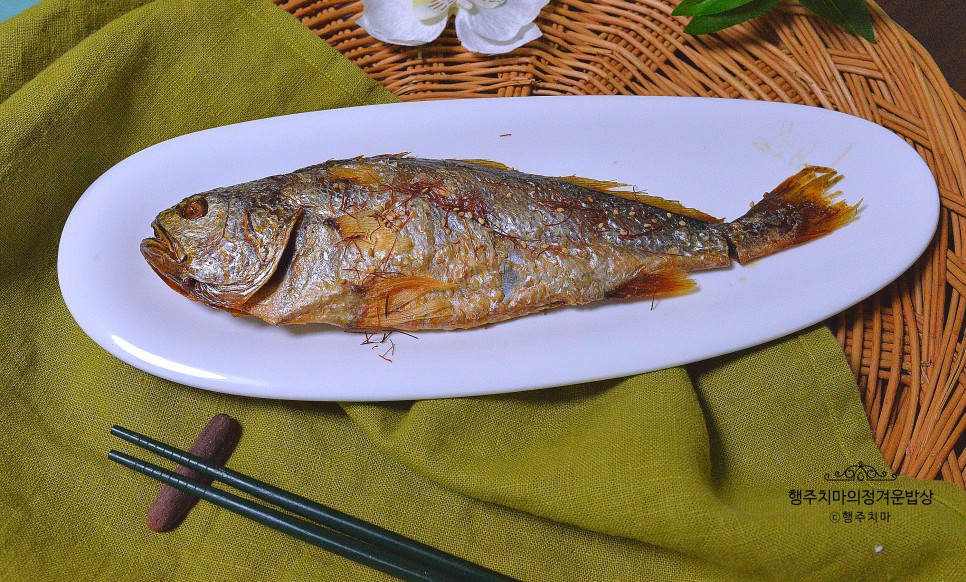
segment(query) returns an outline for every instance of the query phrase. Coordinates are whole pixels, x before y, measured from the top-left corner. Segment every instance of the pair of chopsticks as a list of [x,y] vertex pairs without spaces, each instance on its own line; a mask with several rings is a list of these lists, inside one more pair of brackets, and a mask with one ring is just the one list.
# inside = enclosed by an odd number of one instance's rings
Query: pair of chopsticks
[[173,472],[114,450],[109,451],[109,459],[178,489],[272,528],[403,580],[425,582],[448,581],[510,581],[514,579],[323,505],[223,467],[211,464],[193,455],[130,430],[114,425],[111,434],[181,465],[290,512],[296,516],[254,502],[220,489],[199,484]]

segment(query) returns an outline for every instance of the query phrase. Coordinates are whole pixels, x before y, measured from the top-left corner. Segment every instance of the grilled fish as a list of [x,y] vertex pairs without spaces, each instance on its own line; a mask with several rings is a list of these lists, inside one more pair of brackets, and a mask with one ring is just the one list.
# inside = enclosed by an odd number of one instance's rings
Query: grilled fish
[[236,315],[255,316],[273,325],[318,322],[358,330],[411,330],[472,328],[562,306],[585,304],[608,298],[650,298],[687,292],[694,286],[688,272],[728,267],[733,259],[742,264],[827,234],[854,219],[858,206],[836,200],[830,189],[841,177],[833,169],[810,166],[784,181],[740,218],[728,223],[678,203],[617,188],[625,185],[574,177],[550,177],[528,174],[485,160],[429,160],[398,154],[330,161],[289,173],[193,195],[161,213],[152,224],[154,236],[141,242],[141,252],[154,271],[172,288],[189,298]]

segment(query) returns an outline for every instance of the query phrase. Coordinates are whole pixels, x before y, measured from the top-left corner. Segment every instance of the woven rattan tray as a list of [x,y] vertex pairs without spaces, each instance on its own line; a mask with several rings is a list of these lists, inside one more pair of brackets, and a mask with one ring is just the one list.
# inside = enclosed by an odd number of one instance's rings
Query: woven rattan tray
[[966,408],[963,325],[966,312],[966,154],[966,102],[951,90],[928,53],[875,5],[871,5],[878,41],[874,45],[828,24],[795,4],[785,3],[772,14],[712,36],[695,37],[683,33],[685,19],[669,16],[677,0],[552,0],[537,20],[544,37],[508,54],[488,57],[465,52],[450,25],[436,42],[420,47],[391,46],[374,40],[355,24],[363,3],[332,0],[274,0],[402,100],[422,100],[497,96],[615,94],[730,97],[807,104],[854,114],[885,126],[907,140],[929,164],[939,184],[942,206],[939,230],[927,253],[905,274],[886,289],[827,322],[840,341],[855,374],[876,441],[894,471],[905,475],[951,480],[964,488]]

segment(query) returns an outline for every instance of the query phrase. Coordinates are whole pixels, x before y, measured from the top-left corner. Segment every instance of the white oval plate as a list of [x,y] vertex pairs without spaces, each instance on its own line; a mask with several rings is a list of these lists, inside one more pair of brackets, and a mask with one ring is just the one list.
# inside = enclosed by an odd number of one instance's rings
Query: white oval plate
[[[905,271],[927,247],[938,222],[939,198],[934,178],[918,154],[894,133],[859,118],[816,108],[743,100],[655,97],[546,97],[424,102],[341,109],[270,118],[193,133],[155,145],[122,161],[93,183],[74,208],[63,230],[58,265],[60,284],[68,308],[82,329],[98,344],[127,363],[158,376],[203,389],[259,397],[314,400],[390,400],[464,396],[539,388],[633,374],[697,361],[763,343],[816,323],[875,293]],[[663,300],[616,302],[554,311],[475,330],[394,335],[381,344],[361,345],[366,337],[319,325],[272,327],[251,318],[237,318],[186,299],[169,289],[148,267],[138,248],[156,214],[190,194],[293,170],[329,159],[407,151],[424,158],[488,158],[534,174],[583,176],[623,182],[729,220],[742,215],[755,200],[806,164],[833,166],[846,176],[840,185],[848,202],[864,200],[857,220],[829,236],[761,260],[752,265],[696,274],[699,292]]]

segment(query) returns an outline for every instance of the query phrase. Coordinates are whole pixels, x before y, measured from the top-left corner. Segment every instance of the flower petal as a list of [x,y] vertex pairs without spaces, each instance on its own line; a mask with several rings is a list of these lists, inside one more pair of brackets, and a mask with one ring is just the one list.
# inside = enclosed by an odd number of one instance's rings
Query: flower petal
[[507,40],[496,40],[482,36],[468,24],[465,16],[468,11],[460,10],[456,17],[456,29],[457,35],[463,47],[470,51],[482,54],[497,54],[509,52],[543,35],[537,26],[531,22],[521,28]]
[[435,21],[437,17],[443,14],[447,14],[452,6],[456,3],[456,0],[412,0],[413,8],[416,18],[424,21],[431,20]]
[[550,0],[512,0],[498,7],[489,9],[477,7],[469,11],[461,9],[457,15],[457,27],[460,19],[479,36],[499,42],[509,42],[513,39],[518,37],[522,29],[535,20],[542,8],[547,4]]
[[363,13],[357,21],[358,25],[375,38],[384,42],[401,45],[412,46],[428,43],[438,37],[445,27],[448,17],[447,11],[432,20],[424,21],[417,19],[412,1],[388,0],[364,0]]
[[473,5],[475,5],[485,9],[492,9],[500,6],[507,2],[504,0],[468,0]]

